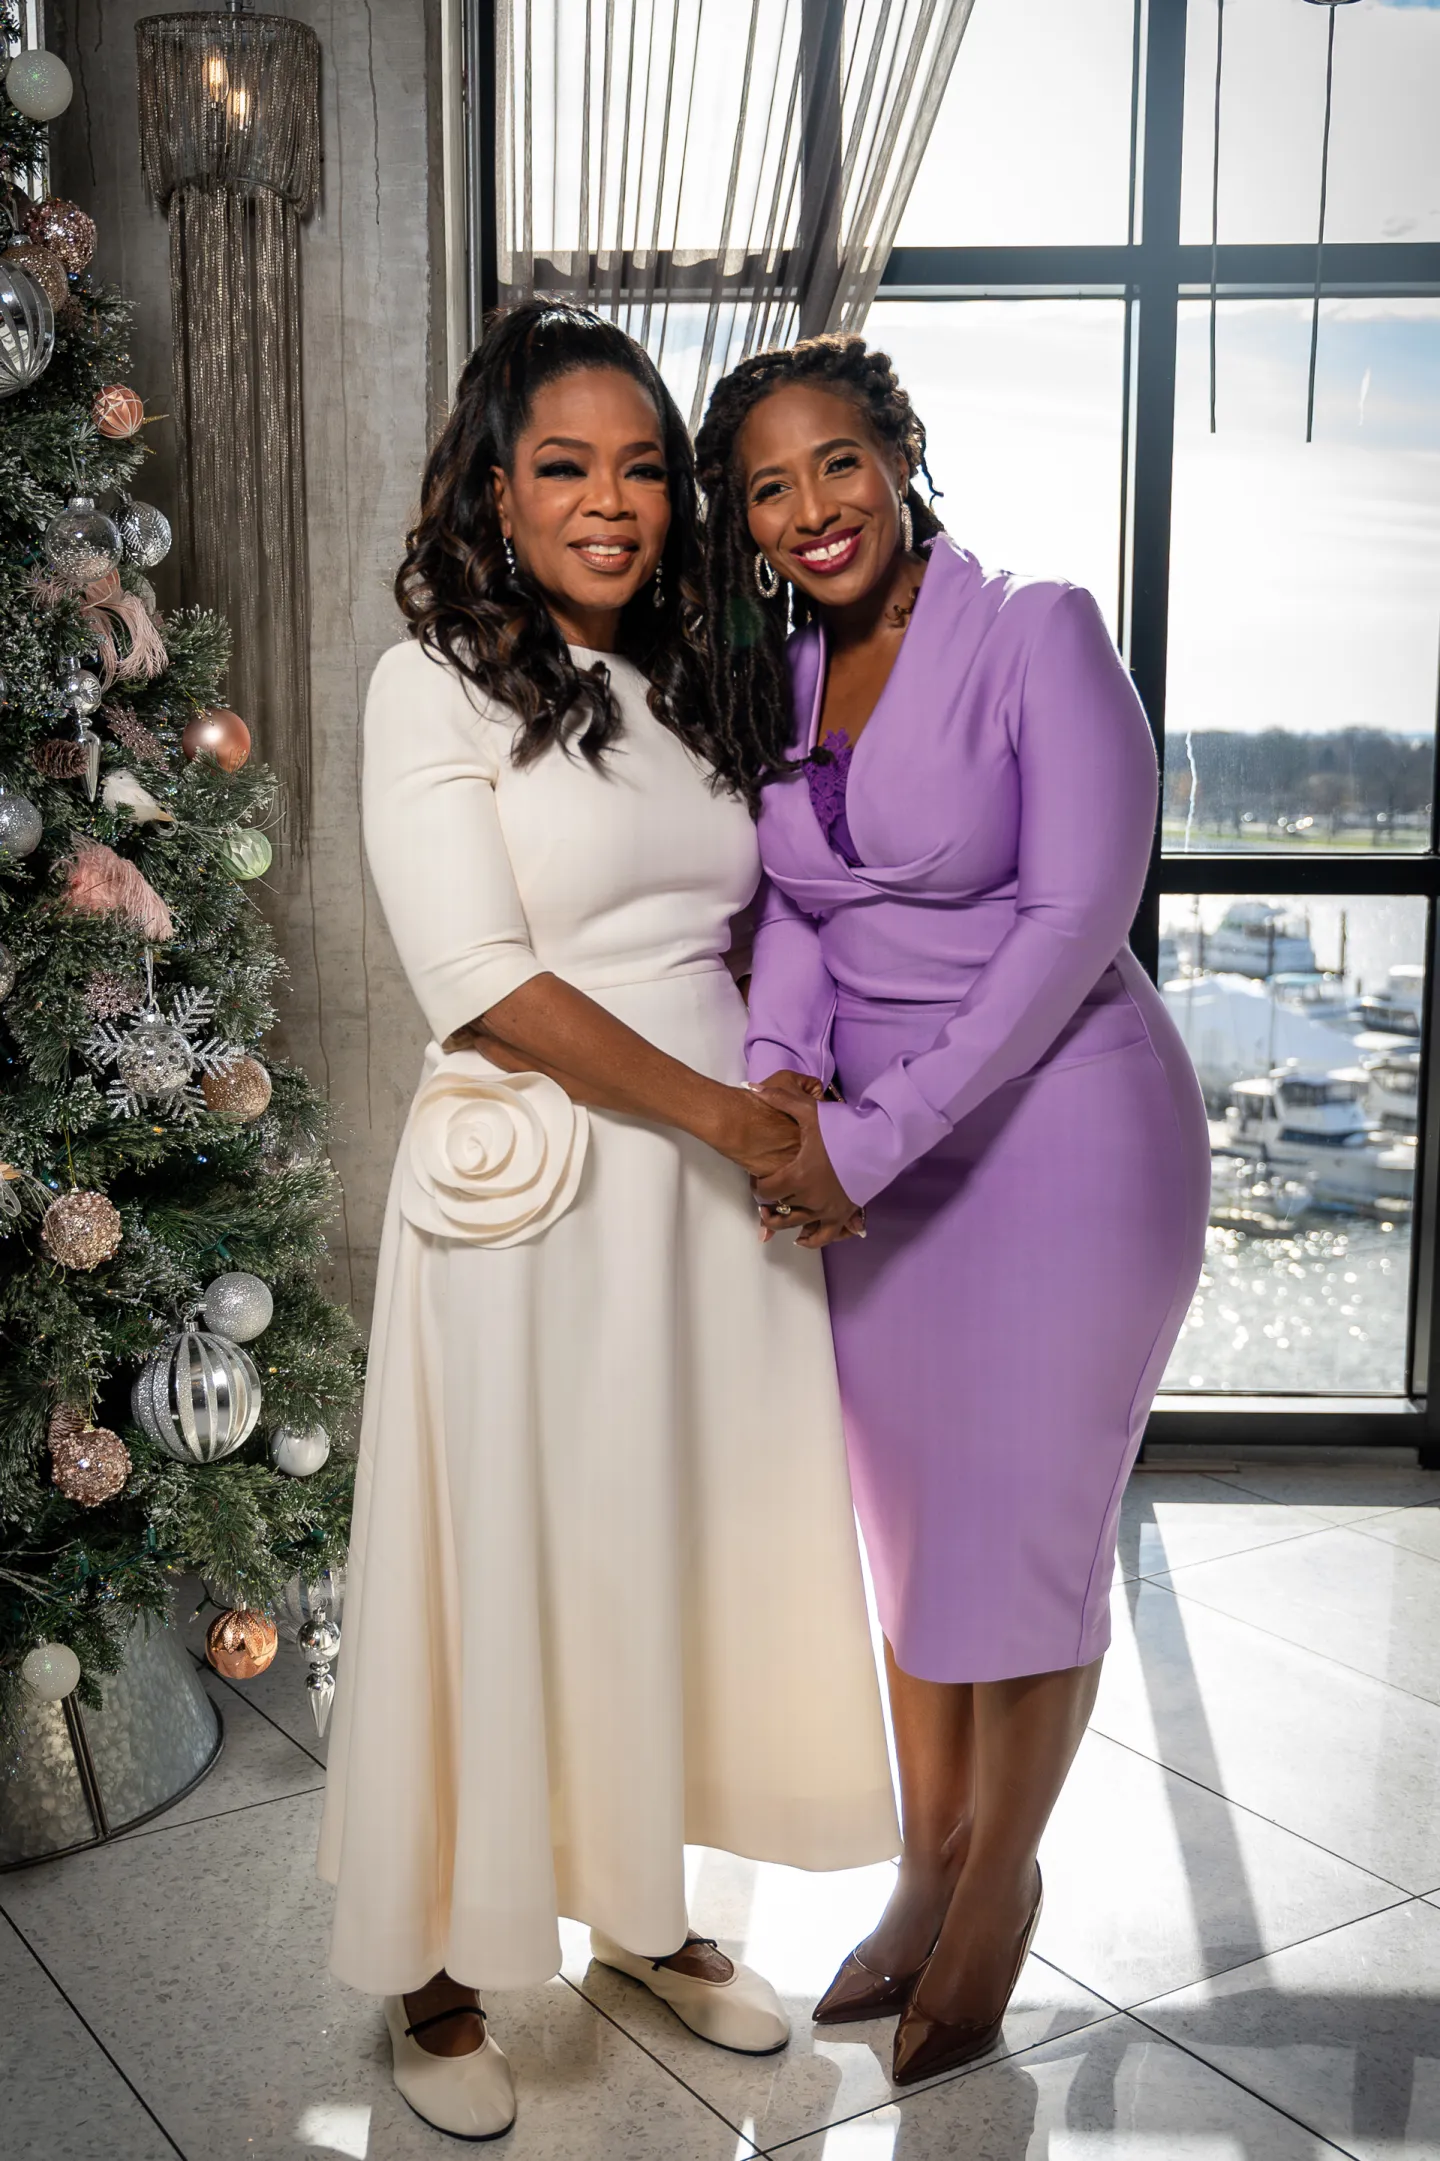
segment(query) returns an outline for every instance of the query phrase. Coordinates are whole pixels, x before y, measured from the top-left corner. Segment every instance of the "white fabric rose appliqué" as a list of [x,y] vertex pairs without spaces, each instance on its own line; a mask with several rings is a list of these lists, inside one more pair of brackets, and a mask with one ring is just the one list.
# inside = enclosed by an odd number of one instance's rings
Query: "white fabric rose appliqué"
[[400,1204],[403,1215],[417,1230],[456,1242],[506,1246],[537,1236],[566,1210],[574,1198],[583,1169],[589,1133],[588,1114],[552,1079],[537,1073],[505,1074],[473,1051],[445,1054],[422,1082],[413,1103],[403,1147]]

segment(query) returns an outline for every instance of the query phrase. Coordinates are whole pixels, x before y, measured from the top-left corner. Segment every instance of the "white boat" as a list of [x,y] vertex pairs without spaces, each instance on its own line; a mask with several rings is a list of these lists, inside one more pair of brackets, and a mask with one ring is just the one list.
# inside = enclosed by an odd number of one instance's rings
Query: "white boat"
[[1352,1033],[1321,1018],[1310,1008],[1275,996],[1273,985],[1244,974],[1207,974],[1176,978],[1161,986],[1165,1004],[1183,1039],[1208,1102],[1218,1112],[1236,1081],[1294,1062],[1324,1069],[1352,1064],[1357,1056]]
[[1418,1039],[1421,1029],[1424,987],[1424,967],[1418,963],[1400,963],[1390,967],[1382,992],[1359,998],[1357,1008],[1363,1026],[1368,1030]]
[[1262,1163],[1272,1177],[1303,1182],[1317,1206],[1336,1206],[1375,1211],[1409,1208],[1413,1195],[1416,1151],[1414,1141],[1373,1127],[1366,1108],[1371,1075],[1358,1065],[1327,1068],[1290,1063],[1233,1085],[1217,1142],[1221,1151]]
[[1398,1044],[1363,1062],[1368,1080],[1366,1106],[1368,1116],[1376,1127],[1387,1132],[1414,1136],[1418,1128],[1420,1049],[1418,1043]]
[[1227,972],[1263,979],[1281,972],[1316,973],[1316,962],[1307,922],[1271,902],[1248,898],[1232,902],[1216,929],[1198,934],[1198,946],[1192,958],[1198,969],[1217,973]]

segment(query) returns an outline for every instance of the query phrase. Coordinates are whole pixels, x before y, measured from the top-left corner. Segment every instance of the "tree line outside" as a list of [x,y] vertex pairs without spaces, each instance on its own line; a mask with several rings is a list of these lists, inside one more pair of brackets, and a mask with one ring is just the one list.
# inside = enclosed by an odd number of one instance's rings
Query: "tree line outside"
[[1213,729],[1171,736],[1167,744],[1163,826],[1166,849],[1321,846],[1422,851],[1428,846],[1435,760],[1435,739],[1358,726],[1325,733],[1276,728],[1255,732]]

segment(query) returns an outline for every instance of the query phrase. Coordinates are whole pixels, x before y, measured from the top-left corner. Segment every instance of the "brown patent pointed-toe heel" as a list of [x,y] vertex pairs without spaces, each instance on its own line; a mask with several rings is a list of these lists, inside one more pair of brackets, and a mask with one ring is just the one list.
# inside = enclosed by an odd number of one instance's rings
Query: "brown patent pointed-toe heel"
[[900,1976],[881,1975],[868,1968],[855,1949],[846,1957],[812,2014],[814,2023],[833,2024],[864,2021],[902,2010],[922,1968]]
[[918,1999],[929,1961],[915,1982],[895,2036],[892,2081],[898,2087],[965,2066],[989,2053],[1000,2039],[1004,2018],[1026,1962],[1043,1907],[1043,1882],[1037,1865],[1037,1892],[1034,1907],[1021,1939],[1013,1972],[999,2016],[983,2024],[972,2021],[948,2023],[928,2014]]

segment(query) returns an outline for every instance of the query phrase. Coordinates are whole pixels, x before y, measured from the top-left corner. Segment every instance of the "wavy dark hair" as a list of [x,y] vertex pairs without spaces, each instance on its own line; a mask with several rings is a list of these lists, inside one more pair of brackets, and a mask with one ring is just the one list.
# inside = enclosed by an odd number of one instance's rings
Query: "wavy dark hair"
[[721,783],[755,801],[759,762],[717,731],[702,620],[702,562],[693,450],[680,413],[649,355],[617,325],[575,304],[531,300],[493,315],[460,378],[452,413],[426,464],[419,515],[394,584],[399,606],[422,645],[520,716],[513,757],[524,766],[558,743],[597,763],[622,730],[621,715],[603,665],[579,671],[538,587],[522,570],[509,568],[492,481],[494,467],[511,473],[515,448],[540,387],[575,371],[613,367],[633,378],[650,398],[660,421],[672,516],[661,560],[663,601],[657,608],[649,581],[621,613],[617,649],[648,677],[650,710],[708,764]]
[[[738,435],[748,414],[774,391],[798,383],[813,384],[845,396],[856,405],[883,447],[900,455],[908,476],[906,490],[917,546],[943,530],[932,506],[936,492],[926,462],[926,432],[885,353],[870,349],[857,333],[820,335],[748,357],[715,385],[696,443],[697,474],[707,501],[704,535],[709,631],[716,659],[711,690],[720,739],[741,735],[755,746],[767,779],[797,772],[787,757],[795,729],[784,646],[790,631],[811,621],[815,611],[807,596],[786,584],[771,602],[761,599],[754,578],[756,547],[749,530],[744,479],[736,456]],[[929,501],[922,499],[913,482],[918,473],[928,482]]]

